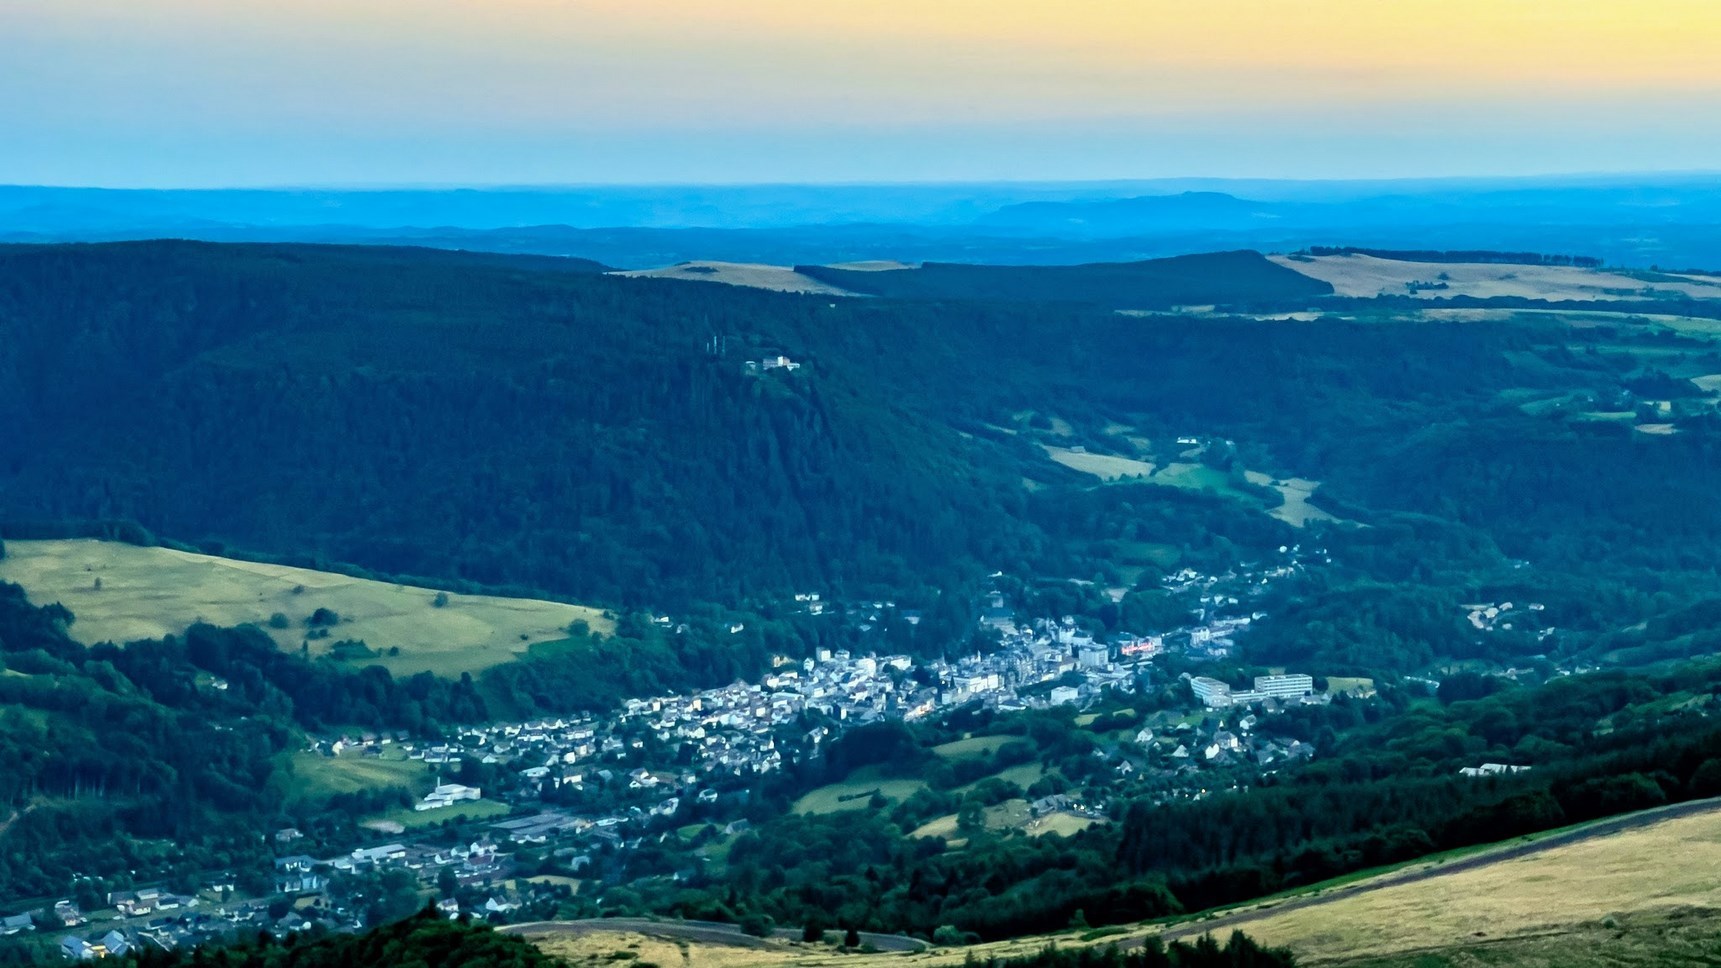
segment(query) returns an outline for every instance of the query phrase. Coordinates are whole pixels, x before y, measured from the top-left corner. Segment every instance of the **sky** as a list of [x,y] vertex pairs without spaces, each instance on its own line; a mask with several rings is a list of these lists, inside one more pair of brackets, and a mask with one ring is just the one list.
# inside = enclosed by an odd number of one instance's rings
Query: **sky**
[[0,183],[161,187],[1068,180],[1173,177],[1357,178],[1656,171],[1721,171],[1721,2],[1706,0],[640,0],[0,0]]

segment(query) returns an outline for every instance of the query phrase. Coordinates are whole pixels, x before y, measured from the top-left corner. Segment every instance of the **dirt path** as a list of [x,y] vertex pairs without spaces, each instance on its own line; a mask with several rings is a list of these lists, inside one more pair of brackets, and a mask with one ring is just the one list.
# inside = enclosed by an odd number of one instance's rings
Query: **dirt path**
[[[1295,897],[1202,920],[1171,925],[1156,936],[1166,940],[1185,940],[1209,933],[1217,934],[1245,927],[1252,922],[1330,903],[1381,889],[1419,882],[1476,869],[1593,839],[1653,825],[1666,820],[1721,811],[1721,797],[1675,804],[1603,820],[1578,829],[1445,862],[1415,867],[1331,889],[1315,895]],[[1123,943],[1121,947],[1139,946],[1145,938],[1135,938]]]

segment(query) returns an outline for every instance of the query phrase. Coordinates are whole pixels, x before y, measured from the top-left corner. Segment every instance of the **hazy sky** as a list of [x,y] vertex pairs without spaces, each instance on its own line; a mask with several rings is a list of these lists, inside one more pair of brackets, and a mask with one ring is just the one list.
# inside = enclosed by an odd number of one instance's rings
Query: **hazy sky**
[[319,184],[833,181],[1123,178],[1191,175],[1333,177],[1721,169],[1721,3],[1716,0],[580,0],[0,0],[0,182],[128,186]]

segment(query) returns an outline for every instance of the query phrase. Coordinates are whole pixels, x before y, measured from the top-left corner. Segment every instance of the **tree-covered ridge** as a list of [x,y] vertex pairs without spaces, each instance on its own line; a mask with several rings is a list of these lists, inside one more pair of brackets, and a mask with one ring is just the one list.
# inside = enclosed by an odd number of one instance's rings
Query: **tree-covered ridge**
[[[821,360],[806,334],[844,323],[821,303],[644,280],[518,270],[489,257],[452,271],[448,260],[365,250],[151,244],[0,250],[0,327],[8,344],[0,410],[18,445],[0,483],[12,521],[128,517],[171,535],[358,563],[381,571],[523,584],[612,601],[660,601],[693,588],[705,599],[802,582],[884,577],[1008,553],[1021,545],[1020,529],[1000,528],[1019,499],[978,452],[990,446],[904,415],[860,375]],[[743,363],[776,350],[809,361],[811,372],[752,376]],[[711,337],[729,337],[715,356]]]
[[279,943],[264,935],[255,942],[227,947],[163,952],[146,948],[134,962],[141,968],[179,968],[186,965],[201,968],[425,968],[554,968],[562,963],[521,938],[497,932],[486,925],[450,920],[430,909],[415,916],[359,935],[335,935],[308,941],[291,936]]
[[[1549,420],[1515,402],[1576,392],[1598,399],[1652,399],[1695,387],[1655,367],[1721,368],[1713,346],[1694,337],[1521,321],[1495,324],[1136,317],[1070,303],[1008,298],[1011,284],[987,282],[971,301],[839,300],[546,269],[538,259],[307,246],[231,246],[165,243],[0,249],[0,415],[16,444],[0,471],[7,524],[129,519],[178,540],[410,575],[528,588],[610,604],[727,601],[812,587],[944,586],[1000,567],[1085,576],[1105,562],[1090,515],[1071,514],[1094,479],[1048,460],[1042,442],[1104,453],[1149,439],[1155,465],[1178,459],[1170,442],[1191,435],[1234,440],[1238,467],[1322,481],[1314,500],[1342,517],[1377,525],[1384,511],[1431,517],[1538,565],[1593,569],[1602,561],[1701,570],[1700,545],[1721,538],[1721,509],[1702,497],[1721,485],[1714,418],[1674,411],[1674,434],[1653,436],[1619,423]],[[1249,253],[1194,258],[1195,278],[1244,298],[1253,277]],[[747,366],[783,356],[799,368]],[[1169,504],[1146,488],[1136,505]]]

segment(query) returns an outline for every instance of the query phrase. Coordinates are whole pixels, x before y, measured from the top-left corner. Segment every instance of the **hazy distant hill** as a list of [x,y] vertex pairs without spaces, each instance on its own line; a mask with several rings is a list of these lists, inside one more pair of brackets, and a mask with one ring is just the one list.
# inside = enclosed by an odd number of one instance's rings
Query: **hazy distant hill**
[[1313,245],[1345,244],[1387,248],[1479,249],[1577,253],[1628,266],[1721,267],[1721,188],[1714,176],[1693,175],[1311,182],[1218,179],[1014,184],[504,187],[457,189],[126,190],[0,186],[0,241],[91,241],[179,237],[216,241],[378,243],[585,256],[626,268],[653,268],[700,259],[781,264],[881,259],[1008,264],[1079,264],[1236,249],[1291,251]]
[[1256,227],[1276,217],[1277,206],[1241,199],[1219,192],[1189,192],[1178,195],[1138,197],[1098,201],[1022,203],[1005,207],[976,221],[976,225],[1038,231],[1051,234],[1127,236],[1161,232],[1197,230],[1231,231]]

